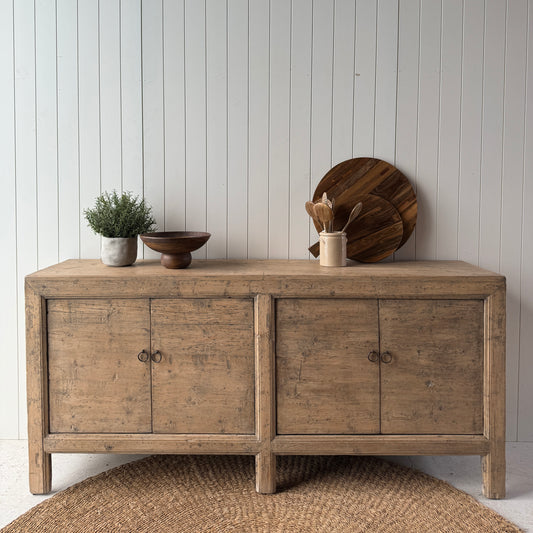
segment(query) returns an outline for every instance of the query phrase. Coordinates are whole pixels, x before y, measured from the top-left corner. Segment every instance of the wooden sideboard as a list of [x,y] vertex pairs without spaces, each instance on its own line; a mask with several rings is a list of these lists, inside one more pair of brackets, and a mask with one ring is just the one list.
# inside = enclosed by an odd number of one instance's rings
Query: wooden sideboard
[[30,491],[43,494],[51,491],[51,453],[253,454],[256,459],[256,489],[262,493],[276,492],[276,455],[481,455],[484,494],[491,499],[505,496],[505,278],[459,261],[385,263],[368,265],[352,263],[347,268],[323,268],[315,261],[194,261],[188,270],[168,270],[155,261],[140,261],[130,268],[109,268],[94,260],[69,260],[26,277],[27,363]]

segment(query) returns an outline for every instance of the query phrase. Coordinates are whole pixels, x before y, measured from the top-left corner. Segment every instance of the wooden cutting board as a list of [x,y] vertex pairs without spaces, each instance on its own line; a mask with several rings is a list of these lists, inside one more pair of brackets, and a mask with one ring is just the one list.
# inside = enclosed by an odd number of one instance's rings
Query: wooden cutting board
[[[392,165],[382,160],[371,158],[355,158],[340,163],[331,169],[318,184],[313,197],[314,202],[318,201],[325,191],[330,199],[335,198],[335,217],[334,230],[340,230],[346,221],[351,210],[360,198],[367,194],[378,196],[394,206],[401,219],[402,225],[402,235],[397,247],[401,247],[407,240],[415,227],[417,216],[417,202],[415,193],[406,177]],[[318,242],[309,249],[314,256],[318,256]],[[347,231],[348,241],[353,240],[349,233],[359,224],[355,222]],[[314,223],[317,231],[321,231],[320,225]],[[367,259],[366,262],[372,262],[380,259]],[[362,260],[352,256],[348,253],[348,258]],[[370,258],[375,256],[370,254]]]
[[[391,203],[379,196],[372,194],[368,194],[357,197],[356,202],[360,201],[364,204],[361,213],[346,229],[347,239],[347,257],[362,262],[377,262],[391,255],[398,247],[401,241],[403,233],[403,224],[399,212]],[[340,230],[348,218],[349,211],[344,209],[338,210],[336,206],[337,219],[333,228]],[[319,242],[308,249],[316,257],[319,253]]]

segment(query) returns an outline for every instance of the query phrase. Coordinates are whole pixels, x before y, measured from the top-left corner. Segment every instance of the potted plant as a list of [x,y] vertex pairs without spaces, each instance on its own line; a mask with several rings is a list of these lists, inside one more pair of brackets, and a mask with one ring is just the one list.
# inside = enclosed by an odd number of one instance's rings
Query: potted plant
[[84,214],[91,229],[102,236],[101,259],[104,264],[111,266],[128,266],[135,262],[137,255],[137,235],[152,231],[155,227],[155,221],[152,215],[152,208],[146,203],[144,199],[140,200],[138,196],[134,196],[129,192],[124,192],[119,196],[115,190],[111,193],[105,192],[97,197],[94,208],[85,210]]

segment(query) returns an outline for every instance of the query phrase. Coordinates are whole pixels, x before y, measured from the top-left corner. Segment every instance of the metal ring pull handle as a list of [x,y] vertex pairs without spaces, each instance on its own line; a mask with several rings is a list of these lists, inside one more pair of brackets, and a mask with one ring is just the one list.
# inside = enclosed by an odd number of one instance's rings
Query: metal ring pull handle
[[155,363],[160,363],[162,359],[162,355],[160,351],[158,350],[157,350],[153,352],[151,356],[151,360]]
[[142,351],[138,353],[137,357],[140,362],[147,362],[149,358],[149,354],[145,351],[147,350],[142,350]]
[[385,351],[381,356],[381,361],[386,364],[388,364],[392,362],[392,355],[389,351]]
[[378,353],[374,350],[373,350],[369,352],[367,357],[370,362],[374,363],[378,362],[379,358],[379,357]]

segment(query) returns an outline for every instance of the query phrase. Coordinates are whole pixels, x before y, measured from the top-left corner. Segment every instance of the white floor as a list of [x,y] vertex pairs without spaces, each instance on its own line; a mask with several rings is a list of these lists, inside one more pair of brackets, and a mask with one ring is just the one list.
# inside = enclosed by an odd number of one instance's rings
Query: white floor
[[[527,531],[533,532],[533,443],[507,443],[507,498],[503,500],[487,500],[481,496],[481,474],[479,457],[410,457],[386,458],[417,469],[449,482],[454,486],[468,493]],[[4,526],[29,509],[50,496],[34,496],[29,493],[27,482],[27,441],[0,440],[0,527]],[[88,477],[113,467],[143,457],[141,456],[55,454],[53,458],[53,489],[54,493]]]

